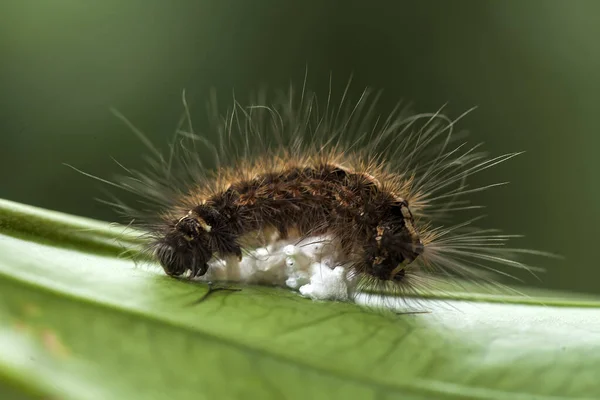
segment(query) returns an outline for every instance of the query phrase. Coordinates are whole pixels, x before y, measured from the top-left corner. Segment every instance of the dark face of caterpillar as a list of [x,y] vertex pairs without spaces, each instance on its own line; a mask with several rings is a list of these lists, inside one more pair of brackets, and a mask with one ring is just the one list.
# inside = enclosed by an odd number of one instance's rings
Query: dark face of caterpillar
[[170,224],[169,231],[159,240],[154,245],[154,254],[167,274],[173,276],[180,276],[190,270],[191,277],[198,277],[204,275],[208,269],[208,262],[216,252],[226,255],[235,255],[241,259],[242,252],[236,240],[236,236],[232,231],[226,219],[214,207],[202,205],[189,211],[186,215]]
[[406,272],[405,267],[416,259],[423,251],[423,246],[419,241],[415,243],[406,228],[402,228],[398,231],[394,232],[393,227],[378,227],[379,234],[372,239],[366,247],[365,251],[367,270],[369,274],[381,280],[386,280],[401,281],[404,277]]
[[190,270],[192,278],[204,275],[208,268],[208,262],[212,256],[212,252],[209,245],[209,238],[208,234],[212,227],[196,214],[191,211],[189,213],[174,224],[173,228],[156,243],[154,249],[154,253],[167,274],[173,276],[179,276]]
[[380,280],[402,281],[406,273],[405,267],[415,260],[417,257],[423,253],[423,245],[414,227],[414,221],[406,203],[400,204],[400,214],[401,218],[393,218],[384,224],[380,224],[376,229],[373,236],[369,241],[365,249],[365,261],[367,268],[366,272]]

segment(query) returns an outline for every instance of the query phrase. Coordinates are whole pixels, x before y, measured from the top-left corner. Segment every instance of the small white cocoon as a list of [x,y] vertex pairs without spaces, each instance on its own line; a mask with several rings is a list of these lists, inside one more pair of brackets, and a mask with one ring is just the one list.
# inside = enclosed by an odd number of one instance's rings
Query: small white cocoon
[[346,271],[343,267],[339,266],[332,269],[319,263],[314,263],[312,267],[312,273],[309,283],[299,288],[300,293],[304,296],[320,300],[349,300],[349,288]]
[[236,257],[229,257],[225,259],[215,259],[209,263],[209,269],[205,275],[198,279],[204,281],[230,281],[285,286],[291,289],[299,291],[301,295],[317,300],[348,300],[353,286],[348,279],[346,270],[336,262],[337,248],[327,237],[306,238],[299,243],[279,242],[268,246],[255,249],[243,257],[241,263]]

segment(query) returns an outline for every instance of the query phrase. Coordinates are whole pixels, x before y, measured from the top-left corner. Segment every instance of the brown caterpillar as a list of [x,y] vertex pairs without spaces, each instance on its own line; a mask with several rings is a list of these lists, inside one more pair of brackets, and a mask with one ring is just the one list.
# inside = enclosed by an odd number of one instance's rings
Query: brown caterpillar
[[[292,90],[270,103],[263,97],[246,107],[234,101],[233,109],[221,116],[213,109],[210,131],[218,137],[213,140],[195,133],[184,93],[185,115],[167,154],[160,153],[131,123],[121,116],[142,139],[153,154],[148,171],[130,171],[114,185],[143,197],[148,209],[133,208],[118,201],[112,202],[133,224],[147,231],[147,249],[160,263],[168,275],[198,277],[209,271],[209,260],[231,256],[240,258],[251,242],[275,232],[278,239],[301,239],[312,236],[327,235],[338,243],[344,255],[344,266],[350,275],[368,284],[378,284],[408,291],[425,286],[439,277],[456,277],[493,282],[489,271],[507,274],[496,269],[497,265],[532,270],[515,259],[515,254],[529,251],[505,247],[510,236],[471,227],[471,220],[448,227],[442,225],[453,212],[475,208],[464,196],[496,185],[470,188],[466,178],[518,155],[513,153],[491,158],[479,150],[479,145],[469,146],[454,134],[454,122],[440,113],[411,115],[399,106],[387,115],[376,114],[377,98],[367,88],[356,102],[347,101],[347,86],[338,106],[334,106],[331,87],[324,106],[304,86],[298,95]],[[201,154],[211,153],[216,168],[207,168]]]
[[414,220],[406,200],[393,191],[394,186],[382,184],[366,173],[347,169],[340,162],[343,157],[331,155],[323,156],[319,159],[295,159],[290,155],[284,155],[279,164],[265,170],[266,160],[258,160],[251,165],[221,171],[230,183],[218,184],[206,191],[199,188],[181,198],[181,204],[164,216],[164,229],[150,246],[168,275],[182,275],[189,270],[194,277],[206,274],[209,260],[216,254],[221,256],[234,255],[242,257],[240,240],[243,236],[271,228],[276,229],[279,239],[289,239],[291,232],[297,238],[315,235],[330,234],[339,240],[345,254],[360,254],[354,265],[356,272],[365,273],[382,280],[401,281],[405,274],[404,267],[423,253],[423,245],[414,226]]

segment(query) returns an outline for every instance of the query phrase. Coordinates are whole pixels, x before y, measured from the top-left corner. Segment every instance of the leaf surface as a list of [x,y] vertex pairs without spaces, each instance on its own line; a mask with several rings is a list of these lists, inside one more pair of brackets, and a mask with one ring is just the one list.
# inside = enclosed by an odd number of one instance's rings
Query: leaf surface
[[391,312],[373,311],[354,304],[310,301],[284,289],[246,286],[240,291],[219,291],[198,302],[208,289],[204,284],[180,281],[165,276],[154,264],[137,264],[117,256],[123,248],[137,245],[137,238],[107,224],[9,202],[0,201],[0,377],[2,398],[115,399],[218,399],[241,398],[280,399],[358,398],[363,399],[587,399],[600,398],[600,302],[594,297],[575,298],[558,293],[538,292],[527,298],[468,293],[446,294],[442,302],[435,299],[419,299],[419,306],[429,313],[397,315]]

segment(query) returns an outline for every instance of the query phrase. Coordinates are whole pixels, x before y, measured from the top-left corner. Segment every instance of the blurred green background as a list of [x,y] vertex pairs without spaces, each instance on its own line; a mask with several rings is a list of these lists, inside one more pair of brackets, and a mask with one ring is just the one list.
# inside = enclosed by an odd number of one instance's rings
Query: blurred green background
[[120,171],[111,156],[131,167],[142,165],[144,148],[128,129],[108,111],[114,105],[157,143],[163,144],[174,130],[181,113],[181,90],[186,87],[193,114],[202,120],[205,96],[212,87],[225,99],[234,91],[239,99],[264,84],[273,87],[286,87],[290,81],[300,85],[308,65],[310,87],[325,88],[331,71],[341,86],[354,74],[354,93],[366,86],[385,89],[382,107],[403,99],[412,101],[417,111],[434,111],[448,102],[446,110],[453,118],[475,105],[479,107],[458,125],[471,131],[473,141],[485,141],[492,154],[523,150],[528,153],[474,178],[477,183],[511,180],[511,185],[482,193],[476,200],[489,206],[485,225],[527,235],[518,245],[563,254],[566,260],[535,260],[549,269],[539,286],[600,293],[600,271],[593,251],[600,223],[600,191],[596,182],[600,164],[597,152],[600,142],[600,1],[469,1],[187,0],[109,0],[97,1],[59,0],[7,0],[0,2],[0,197],[76,214],[114,221],[115,213],[92,199],[104,196],[101,185],[61,165],[65,162],[106,178]]

